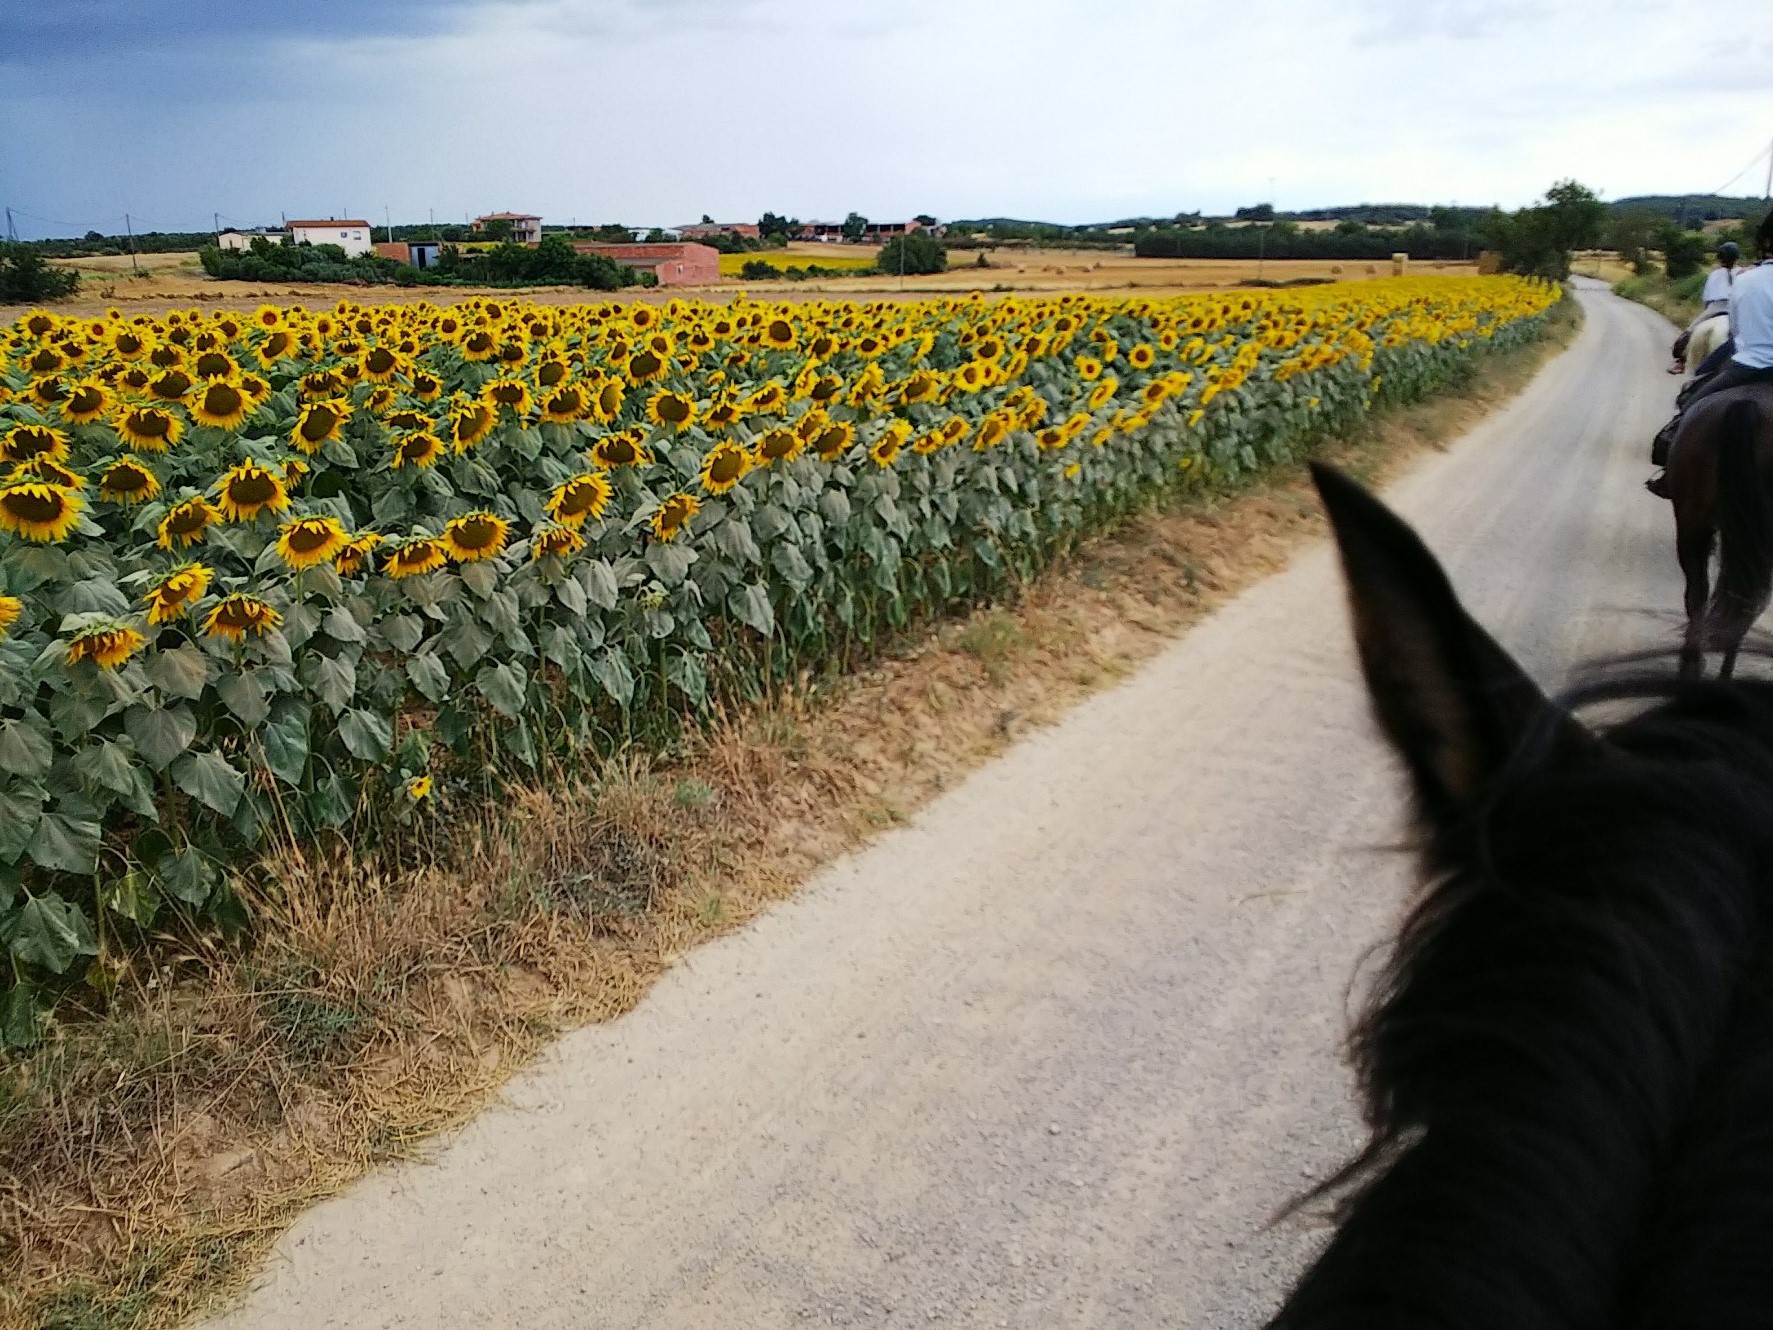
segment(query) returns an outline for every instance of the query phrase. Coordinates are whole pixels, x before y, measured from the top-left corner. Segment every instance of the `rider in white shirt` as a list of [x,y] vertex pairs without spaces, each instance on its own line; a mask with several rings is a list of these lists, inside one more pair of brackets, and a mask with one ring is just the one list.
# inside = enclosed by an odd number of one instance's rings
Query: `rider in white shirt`
[[[1678,413],[1657,437],[1661,457],[1653,456],[1653,461],[1665,465],[1666,449],[1673,442],[1680,421],[1695,402],[1729,389],[1762,383],[1773,384],[1773,211],[1769,213],[1757,229],[1756,240],[1760,262],[1734,278],[1729,305],[1733,350],[1730,358],[1719,371],[1685,391]],[[1669,498],[1660,474],[1647,483],[1652,492]]]
[[1668,371],[1672,374],[1685,373],[1686,352],[1692,335],[1701,323],[1710,318],[1726,313],[1737,274],[1735,269],[1740,253],[1739,248],[1734,242],[1726,241],[1718,245],[1717,254],[1718,265],[1707,276],[1702,293],[1702,309],[1675,341],[1673,348],[1673,363]]

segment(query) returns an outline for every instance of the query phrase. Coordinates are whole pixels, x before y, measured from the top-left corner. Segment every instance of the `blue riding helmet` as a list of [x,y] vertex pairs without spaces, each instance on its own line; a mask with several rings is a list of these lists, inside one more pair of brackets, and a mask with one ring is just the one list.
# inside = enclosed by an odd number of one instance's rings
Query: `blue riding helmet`
[[1740,254],[1739,246],[1734,241],[1725,241],[1718,245],[1716,255],[1720,261],[1733,261],[1739,258]]

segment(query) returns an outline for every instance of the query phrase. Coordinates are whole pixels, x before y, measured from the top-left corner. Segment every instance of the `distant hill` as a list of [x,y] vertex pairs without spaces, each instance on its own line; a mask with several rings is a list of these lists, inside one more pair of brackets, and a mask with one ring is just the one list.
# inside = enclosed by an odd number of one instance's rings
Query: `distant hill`
[[1634,196],[1613,201],[1608,205],[1613,212],[1641,211],[1650,212],[1692,225],[1700,222],[1728,218],[1758,218],[1766,213],[1769,207],[1768,199],[1748,196],[1724,196],[1709,194],[1655,195]]

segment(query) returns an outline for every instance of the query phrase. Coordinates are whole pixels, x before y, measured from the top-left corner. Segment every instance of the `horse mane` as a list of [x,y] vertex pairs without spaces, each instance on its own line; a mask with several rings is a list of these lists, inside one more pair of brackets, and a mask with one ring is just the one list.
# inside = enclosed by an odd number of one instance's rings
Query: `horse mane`
[[1553,744],[1559,707],[1462,817],[1421,820],[1424,885],[1349,1037],[1369,1138],[1364,1150],[1306,1198],[1334,1198],[1339,1227],[1271,1324],[1277,1330],[1419,1326],[1450,1330],[1773,1325],[1773,953],[1768,873],[1773,845],[1773,683],[1679,683],[1638,675],[1614,679],[1566,699],[1569,707],[1633,699],[1646,709],[1604,731],[1593,752],[1571,762]]

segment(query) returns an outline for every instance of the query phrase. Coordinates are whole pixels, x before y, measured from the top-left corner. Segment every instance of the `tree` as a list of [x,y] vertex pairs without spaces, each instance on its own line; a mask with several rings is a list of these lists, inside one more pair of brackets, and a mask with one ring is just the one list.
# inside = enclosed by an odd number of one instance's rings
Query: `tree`
[[758,224],[760,235],[766,238],[777,236],[785,237],[798,229],[800,224],[798,220],[766,211],[759,220]]
[[880,272],[889,274],[921,275],[944,271],[947,266],[947,252],[940,242],[920,232],[911,232],[890,239],[880,250],[876,260],[876,267]]
[[922,226],[926,227],[934,227],[939,224],[936,217],[926,214],[917,214],[914,219]]
[[1697,274],[1704,266],[1710,247],[1708,239],[1702,232],[1687,231],[1665,220],[1659,230],[1659,244],[1663,253],[1666,275],[1674,281]]
[[713,218],[708,214],[704,213],[701,217],[701,224],[706,225],[716,225]]
[[507,242],[512,240],[514,232],[512,222],[505,218],[487,218],[480,224],[480,234],[484,240],[496,242]]
[[1590,190],[1571,179],[1559,182],[1546,192],[1544,203],[1521,209],[1512,215],[1494,211],[1484,220],[1480,231],[1488,244],[1500,252],[1504,270],[1561,281],[1568,278],[1572,251],[1593,246],[1599,241],[1606,216],[1606,205]]
[[1261,203],[1254,205],[1237,208],[1234,215],[1235,220],[1260,222],[1273,221],[1275,213],[1272,203]]
[[1651,266],[1649,251],[1657,247],[1660,231],[1666,221],[1653,211],[1642,209],[1631,209],[1615,214],[1609,221],[1603,237],[1603,244],[1617,252],[1622,261],[1630,265],[1639,276],[1645,274]]
[[842,225],[842,233],[847,241],[859,241],[865,237],[869,220],[852,210],[846,218]]
[[0,242],[0,303],[35,303],[65,298],[75,293],[79,283],[79,274],[76,270],[54,267],[48,264],[36,248],[26,244]]

